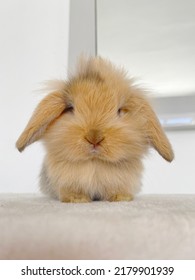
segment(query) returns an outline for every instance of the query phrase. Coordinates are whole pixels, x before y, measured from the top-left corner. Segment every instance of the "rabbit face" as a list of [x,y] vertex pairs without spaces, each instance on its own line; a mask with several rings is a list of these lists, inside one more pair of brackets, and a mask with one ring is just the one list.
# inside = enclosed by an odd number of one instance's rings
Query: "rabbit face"
[[91,159],[97,159],[112,162],[119,162],[125,160],[130,160],[142,156],[146,150],[148,146],[147,140],[144,136],[144,132],[143,127],[144,119],[138,118],[138,113],[131,103],[132,95],[128,88],[125,92],[121,92],[119,87],[115,89],[104,82],[94,80],[90,81],[86,80],[81,80],[72,84],[67,88],[68,104],[66,108],[59,118],[54,121],[47,130],[43,138],[48,152],[51,153],[61,161],[65,160],[72,161],[85,161]]

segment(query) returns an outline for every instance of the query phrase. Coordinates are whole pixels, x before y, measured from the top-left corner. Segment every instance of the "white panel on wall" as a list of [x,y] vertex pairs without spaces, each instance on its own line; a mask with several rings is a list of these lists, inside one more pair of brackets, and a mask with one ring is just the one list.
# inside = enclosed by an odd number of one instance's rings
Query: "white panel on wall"
[[124,66],[128,70],[130,74],[138,78],[144,85],[150,89],[155,96],[170,96],[190,94],[195,94],[195,81],[194,77],[195,69],[195,0],[136,0],[97,0],[97,6],[98,16],[97,16],[98,46],[98,54],[107,57],[118,64]]
[[43,86],[40,83],[46,80],[56,78],[66,78],[68,57],[69,13],[69,0],[35,0],[31,1],[21,0],[1,0],[0,17],[0,115],[1,113],[0,122],[0,192],[34,192],[38,189],[37,179],[44,152],[40,144],[35,144],[27,148],[21,155],[15,148],[15,143],[19,135],[24,128],[35,106],[43,96],[36,90]]

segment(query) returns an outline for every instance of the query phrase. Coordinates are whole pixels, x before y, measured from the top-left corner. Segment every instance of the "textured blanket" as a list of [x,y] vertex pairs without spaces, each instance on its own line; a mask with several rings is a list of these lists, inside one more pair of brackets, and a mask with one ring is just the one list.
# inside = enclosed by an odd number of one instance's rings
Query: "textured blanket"
[[195,195],[149,195],[139,196],[132,202],[96,202],[80,204],[66,204],[37,195],[25,194],[0,194],[0,259],[195,259]]

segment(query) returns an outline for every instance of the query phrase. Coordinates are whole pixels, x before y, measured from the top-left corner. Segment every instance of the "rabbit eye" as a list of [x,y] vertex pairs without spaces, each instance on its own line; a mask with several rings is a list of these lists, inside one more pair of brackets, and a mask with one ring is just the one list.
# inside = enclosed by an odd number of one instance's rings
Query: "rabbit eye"
[[126,114],[128,112],[127,109],[121,108],[119,108],[117,112],[118,116],[122,116]]
[[123,109],[119,108],[117,113],[119,114],[117,115],[121,115],[122,110]]
[[65,108],[64,113],[70,112],[73,112],[74,110],[74,109],[73,105],[69,105]]

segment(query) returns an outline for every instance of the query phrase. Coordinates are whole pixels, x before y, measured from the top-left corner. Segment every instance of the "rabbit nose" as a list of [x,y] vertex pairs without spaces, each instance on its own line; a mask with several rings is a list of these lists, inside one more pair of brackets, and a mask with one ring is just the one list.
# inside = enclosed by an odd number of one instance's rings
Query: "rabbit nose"
[[86,140],[95,147],[99,145],[104,139],[104,138],[100,132],[100,131],[94,129],[90,129],[92,130],[89,130],[85,137]]

